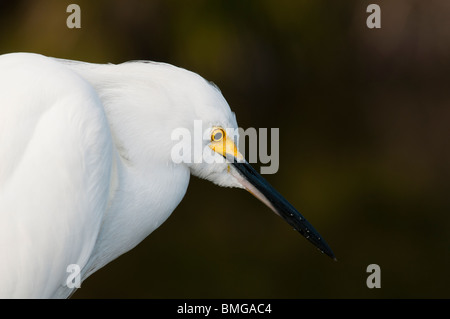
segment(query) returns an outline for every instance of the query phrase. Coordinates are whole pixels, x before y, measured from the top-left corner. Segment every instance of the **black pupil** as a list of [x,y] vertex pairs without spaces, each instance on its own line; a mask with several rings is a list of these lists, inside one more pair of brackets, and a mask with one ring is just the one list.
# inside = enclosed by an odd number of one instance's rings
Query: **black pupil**
[[222,137],[222,133],[220,132],[218,132],[214,134],[214,140],[216,140],[216,141],[221,139]]

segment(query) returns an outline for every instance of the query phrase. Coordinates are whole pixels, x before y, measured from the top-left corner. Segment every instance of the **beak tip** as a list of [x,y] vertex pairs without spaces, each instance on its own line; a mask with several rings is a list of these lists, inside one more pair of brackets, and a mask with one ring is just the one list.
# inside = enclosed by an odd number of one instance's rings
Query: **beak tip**
[[333,261],[337,262],[338,261],[336,257],[331,253],[331,254],[323,252],[321,253],[323,253],[330,257]]
[[332,252],[331,254],[327,254],[332,260],[333,258],[333,261],[337,262],[338,261],[334,254]]
[[337,261],[337,259],[330,247],[329,247],[327,243],[326,243],[321,240],[321,242],[320,244],[313,242],[312,242],[317,248],[320,252],[326,255],[332,259],[334,260],[332,261]]
[[337,262],[338,261],[334,254],[332,253],[328,254],[327,252],[327,254],[332,260],[333,258],[333,261]]
[[337,258],[336,257],[330,248],[326,247],[328,248],[324,251],[321,252],[325,254],[328,256],[332,259],[334,260],[332,261],[337,261]]

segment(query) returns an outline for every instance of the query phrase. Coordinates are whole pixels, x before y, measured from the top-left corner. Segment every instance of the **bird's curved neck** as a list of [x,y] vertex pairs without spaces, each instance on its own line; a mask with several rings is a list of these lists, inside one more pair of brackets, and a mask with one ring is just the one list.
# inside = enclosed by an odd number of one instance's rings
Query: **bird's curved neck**
[[150,169],[144,169],[130,165],[129,159],[123,159],[117,154],[113,177],[111,183],[111,190],[109,207],[105,215],[93,253],[87,267],[83,270],[85,278],[114,259],[133,248],[160,226],[170,215],[185,195],[188,186],[190,174],[189,170],[183,166],[171,166],[166,163],[153,163],[149,164]]
[[133,248],[166,220],[182,199],[187,189],[190,173],[185,165],[175,164],[170,157],[170,130],[163,116],[170,116],[166,110],[161,111],[158,105],[166,105],[167,96],[159,89],[150,87],[132,72],[124,72],[122,67],[111,65],[100,65],[63,61],[68,66],[90,83],[102,102],[109,125],[115,147],[115,160],[111,182],[111,190],[109,203],[92,256],[83,272],[87,276],[117,257]]

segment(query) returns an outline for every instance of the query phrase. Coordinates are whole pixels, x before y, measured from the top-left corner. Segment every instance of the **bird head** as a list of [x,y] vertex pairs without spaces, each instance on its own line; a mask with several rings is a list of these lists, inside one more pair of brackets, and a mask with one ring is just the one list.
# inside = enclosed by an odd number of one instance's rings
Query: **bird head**
[[[189,137],[179,145],[187,147],[189,155],[185,164],[189,167],[192,175],[208,180],[220,186],[241,188],[245,189],[261,201],[313,244],[322,252],[334,259],[336,258],[329,246],[308,221],[245,160],[238,147],[239,133],[235,115],[231,110],[220,90],[213,84],[196,75],[195,79],[189,80],[189,92],[191,109],[190,123],[186,123]],[[181,154],[177,148],[173,154]]]
[[[208,180],[220,186],[241,188],[245,189],[261,201],[313,244],[321,251],[334,259],[334,255],[327,243],[304,217],[249,164],[238,149],[239,133],[236,118],[218,87],[195,73],[169,64],[146,61],[133,61],[118,65],[88,65],[62,61],[80,73],[94,85],[104,103],[118,145],[127,145],[122,151],[135,165],[143,165],[156,160],[175,165],[185,165],[192,175]],[[128,108],[134,108],[134,112],[128,112]]]

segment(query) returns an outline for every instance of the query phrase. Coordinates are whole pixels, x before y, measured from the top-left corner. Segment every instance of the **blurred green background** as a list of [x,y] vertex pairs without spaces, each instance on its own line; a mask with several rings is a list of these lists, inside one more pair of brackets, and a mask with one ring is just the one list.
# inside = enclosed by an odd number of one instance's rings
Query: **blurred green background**
[[[425,1],[414,0],[378,1],[266,1],[158,0],[58,1],[23,1],[0,2],[0,53],[21,51],[34,52],[57,57],[103,63],[118,63],[133,59],[163,61],[195,71],[218,85],[235,113],[241,128],[280,128],[280,167],[276,175],[264,175],[322,234],[335,252],[339,262],[334,262],[317,250],[276,215],[245,191],[221,188],[193,177],[185,198],[169,219],[140,245],[87,279],[73,297],[78,298],[450,298],[450,240],[450,168],[450,4],[447,0]],[[381,5],[381,29],[368,29],[366,8],[371,2]],[[66,8],[72,2],[81,6],[81,29],[68,29]],[[368,289],[366,267],[373,262],[381,267],[381,289]]]

